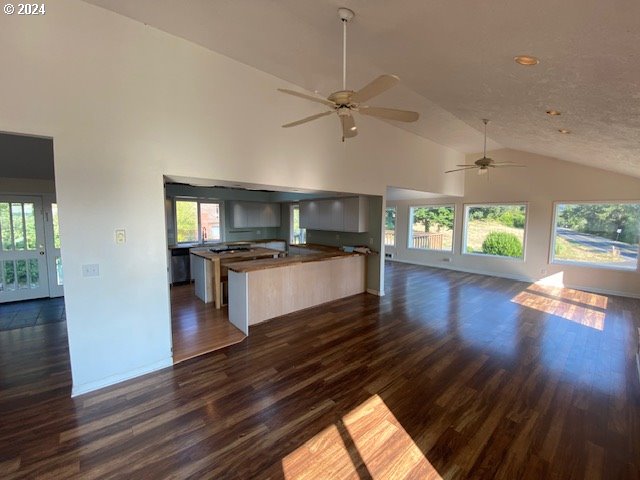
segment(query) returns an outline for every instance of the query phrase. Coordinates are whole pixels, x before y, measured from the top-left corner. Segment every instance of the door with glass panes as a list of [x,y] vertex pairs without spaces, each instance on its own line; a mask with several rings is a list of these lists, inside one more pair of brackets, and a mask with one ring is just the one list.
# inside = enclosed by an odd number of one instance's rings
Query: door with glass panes
[[15,196],[0,196],[0,303],[4,302],[31,299],[49,296],[47,264],[42,207],[42,201],[41,197]]

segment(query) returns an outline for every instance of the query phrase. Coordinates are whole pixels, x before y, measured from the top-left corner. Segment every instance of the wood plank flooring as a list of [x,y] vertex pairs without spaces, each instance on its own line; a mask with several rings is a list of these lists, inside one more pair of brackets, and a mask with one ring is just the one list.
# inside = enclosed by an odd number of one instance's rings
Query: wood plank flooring
[[508,280],[416,266],[387,263],[385,298],[362,294],[257,325],[244,342],[184,362],[167,369],[74,399],[69,398],[70,380],[64,323],[0,332],[0,478],[212,478],[219,479],[364,478],[640,479],[640,389],[633,356],[637,342],[635,331],[640,322],[640,301],[537,286]]
[[213,303],[206,304],[196,297],[193,283],[188,285],[172,286],[171,292],[172,338],[174,363],[178,363],[187,359],[225,347],[242,341],[245,337],[243,333],[228,321],[228,306],[217,310]]

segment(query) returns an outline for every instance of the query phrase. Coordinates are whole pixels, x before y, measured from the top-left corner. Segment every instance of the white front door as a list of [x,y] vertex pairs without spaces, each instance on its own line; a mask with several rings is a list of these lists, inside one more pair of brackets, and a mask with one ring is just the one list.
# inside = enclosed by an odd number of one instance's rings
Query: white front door
[[43,221],[42,198],[33,196],[0,196],[0,303],[11,301],[24,300],[45,297],[49,296],[49,287]]

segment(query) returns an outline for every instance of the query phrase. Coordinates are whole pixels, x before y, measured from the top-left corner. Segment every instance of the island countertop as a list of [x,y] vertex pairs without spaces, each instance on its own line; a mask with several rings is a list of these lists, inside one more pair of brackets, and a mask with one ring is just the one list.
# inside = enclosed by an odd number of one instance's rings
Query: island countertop
[[254,260],[231,263],[226,265],[229,270],[241,273],[281,267],[304,263],[325,261],[339,258],[359,256],[363,254],[354,252],[352,253],[347,253],[335,248],[325,247],[326,251],[320,253],[304,255],[292,255],[280,258],[271,258],[259,260]]
[[268,256],[277,255],[281,253],[280,251],[276,250],[259,247],[244,251],[237,251],[232,250],[219,252],[203,251],[190,251],[191,255],[195,255],[210,260],[218,259],[223,260],[226,258],[250,258],[258,256]]

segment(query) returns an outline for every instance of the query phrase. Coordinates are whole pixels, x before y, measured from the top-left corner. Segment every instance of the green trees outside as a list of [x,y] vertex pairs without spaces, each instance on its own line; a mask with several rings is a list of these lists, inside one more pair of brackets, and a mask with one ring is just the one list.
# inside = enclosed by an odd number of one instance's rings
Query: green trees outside
[[482,252],[486,254],[513,257],[518,258],[522,256],[523,252],[523,245],[519,238],[515,234],[504,232],[494,232],[489,233],[483,242],[482,247]]
[[197,242],[199,237],[198,232],[197,201],[176,201],[175,204],[176,208],[177,238],[177,243]]
[[569,229],[631,244],[637,244],[639,239],[640,217],[640,204],[575,204],[571,205],[560,205],[558,211],[557,226]]
[[473,207],[469,213],[470,220],[495,220],[504,225],[509,227],[520,228],[524,228],[526,219],[524,206],[488,206],[486,207]]
[[430,232],[432,225],[439,233],[441,229],[449,230],[453,230],[454,214],[453,207],[418,207],[413,210],[413,220],[414,224],[419,223],[423,224],[426,232]]
[[386,208],[385,215],[385,229],[388,230],[395,230],[396,220],[396,209],[394,208]]

